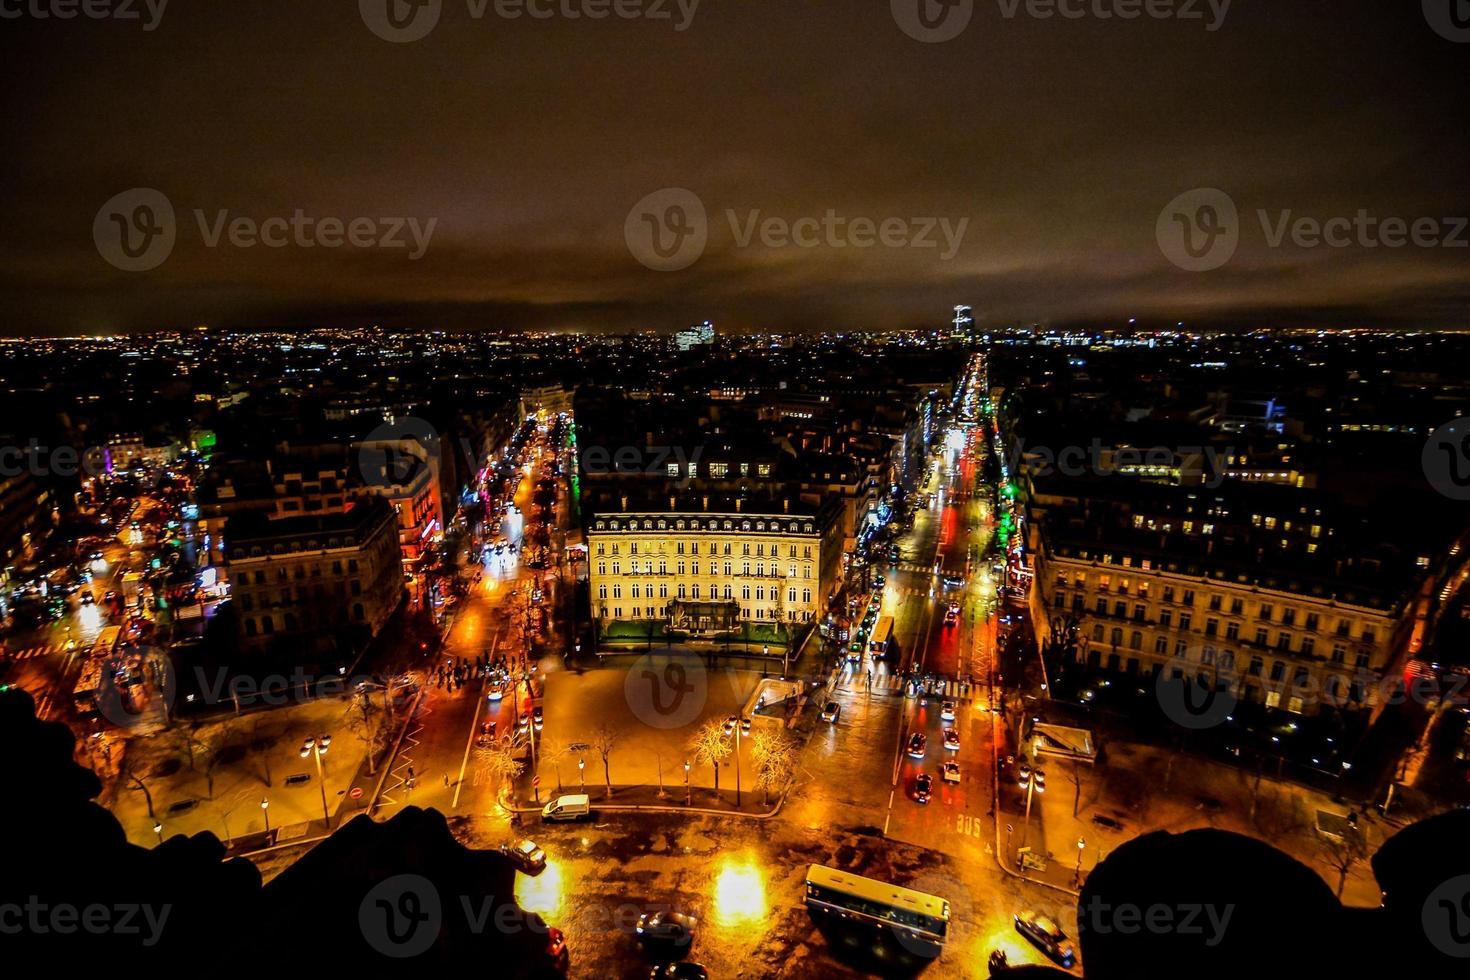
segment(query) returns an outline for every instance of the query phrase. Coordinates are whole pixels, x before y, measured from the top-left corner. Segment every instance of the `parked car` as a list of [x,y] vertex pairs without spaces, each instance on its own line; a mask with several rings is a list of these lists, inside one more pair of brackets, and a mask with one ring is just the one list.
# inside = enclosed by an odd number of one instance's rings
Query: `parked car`
[[590,816],[590,797],[585,794],[572,794],[555,797],[543,807],[542,816],[544,820],[555,822],[581,820]]
[[549,926],[547,934],[547,954],[556,970],[564,975],[569,971],[569,952],[565,935],[559,928]]
[[912,797],[917,804],[928,804],[932,794],[932,776],[927,773],[920,773],[916,778],[912,790]]
[[835,723],[840,715],[840,704],[834,701],[828,701],[824,706],[821,713],[821,719],[826,722]]
[[699,964],[687,961],[664,963],[652,968],[650,975],[650,980],[708,980],[708,973],[705,967]]
[[535,728],[539,732],[543,727],[543,708],[538,705],[532,708],[532,721]]
[[926,736],[922,733],[916,732],[910,736],[907,746],[907,754],[913,758],[923,758],[925,754],[927,742]]
[[508,858],[518,871],[529,876],[539,875],[546,867],[546,856],[544,850],[532,840],[521,839],[512,844],[500,844],[499,851]]
[[751,732],[753,723],[751,716],[746,716],[741,719],[740,725],[742,736],[749,735]]
[[945,761],[941,767],[941,777],[945,782],[958,784],[960,781],[960,768],[957,762],[951,761]]
[[1028,910],[1014,916],[1015,929],[1054,961],[1064,968],[1069,969],[1076,964],[1075,949],[1054,921],[1049,918]]
[[693,941],[699,921],[694,917],[673,911],[659,910],[641,915],[634,930],[640,941],[666,943],[680,947],[688,947]]

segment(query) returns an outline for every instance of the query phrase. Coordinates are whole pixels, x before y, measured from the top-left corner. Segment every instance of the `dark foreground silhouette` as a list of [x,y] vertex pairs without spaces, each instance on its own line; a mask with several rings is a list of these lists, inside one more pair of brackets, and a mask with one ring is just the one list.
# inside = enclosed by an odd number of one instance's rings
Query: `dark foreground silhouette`
[[[64,725],[38,722],[28,694],[0,693],[0,741],[10,757],[5,797],[0,806],[5,856],[0,864],[0,952],[31,976],[52,965],[93,970],[159,966],[205,974],[377,975],[397,960],[409,968],[464,966],[498,978],[558,976],[545,923],[514,905],[514,870],[499,854],[468,850],[453,839],[442,814],[410,808],[381,825],[359,816],[267,885],[249,861],[228,858],[213,834],[171,837],[152,850],[129,844],[114,817],[93,801],[101,789],[96,776],[73,761],[74,737]],[[1152,980],[1386,977],[1390,980],[1470,976],[1470,811],[1456,811],[1408,827],[1385,843],[1371,863],[1385,898],[1377,910],[1344,909],[1317,873],[1261,842],[1216,830],[1147,834],[1117,849],[1092,873],[1079,899],[1079,947],[1088,980]],[[1025,967],[994,973],[1008,978],[1067,976],[1047,967]],[[967,975],[985,976],[985,963],[967,964]]]

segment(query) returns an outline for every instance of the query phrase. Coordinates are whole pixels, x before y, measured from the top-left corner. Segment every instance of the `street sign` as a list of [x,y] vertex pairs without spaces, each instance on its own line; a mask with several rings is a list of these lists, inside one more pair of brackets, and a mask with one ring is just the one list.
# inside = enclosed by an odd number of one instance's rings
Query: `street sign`
[[540,783],[539,775],[534,775],[532,781],[534,787],[539,787]]
[[350,797],[355,800],[361,798],[363,794],[363,789],[359,786],[354,786],[349,793]]

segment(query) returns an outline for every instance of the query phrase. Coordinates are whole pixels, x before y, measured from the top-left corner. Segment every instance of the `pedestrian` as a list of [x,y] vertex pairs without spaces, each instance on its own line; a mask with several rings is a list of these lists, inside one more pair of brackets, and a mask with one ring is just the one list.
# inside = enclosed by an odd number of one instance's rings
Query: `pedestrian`
[[447,788],[450,786],[450,781],[447,771],[443,776],[444,787]]

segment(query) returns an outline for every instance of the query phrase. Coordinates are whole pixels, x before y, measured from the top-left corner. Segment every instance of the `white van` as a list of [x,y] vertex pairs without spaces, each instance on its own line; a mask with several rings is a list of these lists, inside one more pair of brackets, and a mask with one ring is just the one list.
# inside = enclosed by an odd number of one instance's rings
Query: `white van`
[[553,821],[573,821],[582,819],[590,815],[590,807],[589,796],[585,794],[565,795],[553,799],[543,807],[542,816],[544,820]]

